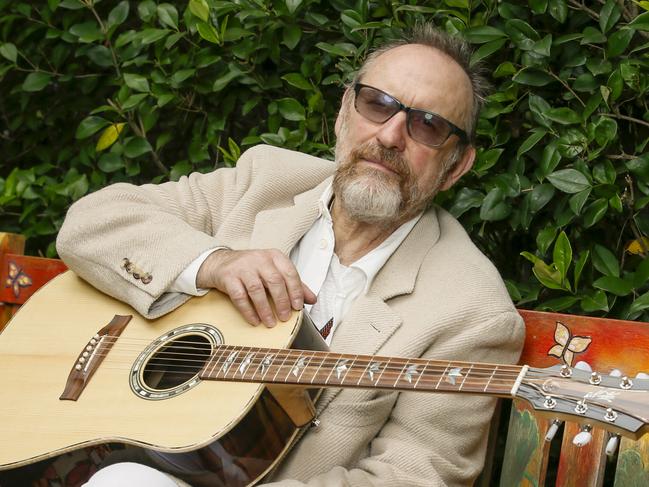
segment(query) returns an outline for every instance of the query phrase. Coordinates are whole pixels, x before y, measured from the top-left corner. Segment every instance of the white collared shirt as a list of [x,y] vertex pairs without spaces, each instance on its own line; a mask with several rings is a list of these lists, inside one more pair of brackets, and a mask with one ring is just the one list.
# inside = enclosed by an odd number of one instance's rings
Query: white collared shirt
[[[333,327],[326,340],[330,345],[336,327],[341,323],[356,298],[367,293],[376,275],[419,220],[421,214],[404,223],[379,245],[349,266],[342,265],[334,253],[335,241],[332,217],[328,207],[334,192],[330,183],[319,200],[319,216],[311,227],[290,252],[290,257],[302,280],[316,295],[318,299],[315,305],[304,305],[315,323],[320,329],[333,317]],[[193,295],[203,295],[208,291],[196,288],[196,277],[201,264],[216,249],[210,249],[202,254],[187,267],[170,287],[170,291],[181,292]]]

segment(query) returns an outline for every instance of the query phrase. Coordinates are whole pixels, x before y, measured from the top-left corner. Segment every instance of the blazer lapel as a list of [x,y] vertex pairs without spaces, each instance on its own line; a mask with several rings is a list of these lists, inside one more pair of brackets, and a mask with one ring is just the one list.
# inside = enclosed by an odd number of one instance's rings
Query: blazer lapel
[[[439,227],[435,210],[432,209],[424,213],[410,233],[381,269],[373,282],[367,295],[358,298],[343,321],[336,329],[332,342],[331,349],[341,353],[375,355],[386,342],[402,324],[402,317],[387,304],[388,299],[405,294],[410,294],[414,289],[421,265],[426,255],[439,239]],[[322,411],[342,390],[329,388],[324,390],[317,404],[318,412]]]
[[298,241],[308,230],[320,214],[319,205],[319,200],[331,178],[328,178],[316,187],[310,190],[295,196],[293,206],[277,208],[263,211],[258,214],[256,218],[253,232],[251,236],[251,248],[277,248],[287,255]]

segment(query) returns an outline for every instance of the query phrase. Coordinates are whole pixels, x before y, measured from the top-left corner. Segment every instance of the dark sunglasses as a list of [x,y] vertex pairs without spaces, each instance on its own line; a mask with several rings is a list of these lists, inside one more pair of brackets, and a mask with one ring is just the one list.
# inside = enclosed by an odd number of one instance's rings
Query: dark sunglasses
[[357,112],[362,116],[375,123],[384,123],[400,111],[405,111],[407,116],[407,129],[411,139],[431,147],[440,147],[453,134],[457,135],[462,143],[468,143],[468,137],[466,132],[444,118],[434,113],[406,106],[394,97],[376,88],[356,82],[354,86],[355,98],[354,105]]

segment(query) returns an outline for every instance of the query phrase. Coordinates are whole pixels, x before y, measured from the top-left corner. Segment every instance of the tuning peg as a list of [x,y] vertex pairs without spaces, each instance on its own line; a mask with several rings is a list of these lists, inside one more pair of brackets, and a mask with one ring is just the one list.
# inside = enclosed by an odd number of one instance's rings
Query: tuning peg
[[586,425],[582,427],[582,429],[573,439],[573,444],[578,447],[582,447],[588,444],[592,439],[592,433],[591,435],[592,428],[590,425]]
[[618,448],[619,444],[620,436],[616,434],[612,434],[607,443],[605,449],[606,455],[610,457],[614,456],[616,451]]
[[550,425],[546,433],[545,437],[545,441],[550,442],[553,440],[559,428],[562,423],[562,421],[558,419],[554,419]]

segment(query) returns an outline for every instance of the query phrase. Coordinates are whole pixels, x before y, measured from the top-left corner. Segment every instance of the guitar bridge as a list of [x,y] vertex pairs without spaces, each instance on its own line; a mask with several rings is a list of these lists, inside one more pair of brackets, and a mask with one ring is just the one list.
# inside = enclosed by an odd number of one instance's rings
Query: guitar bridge
[[59,399],[76,401],[80,396],[92,376],[106,356],[115,342],[131,319],[133,315],[115,315],[111,322],[96,333],[88,342],[77,358],[67,379],[65,388]]

